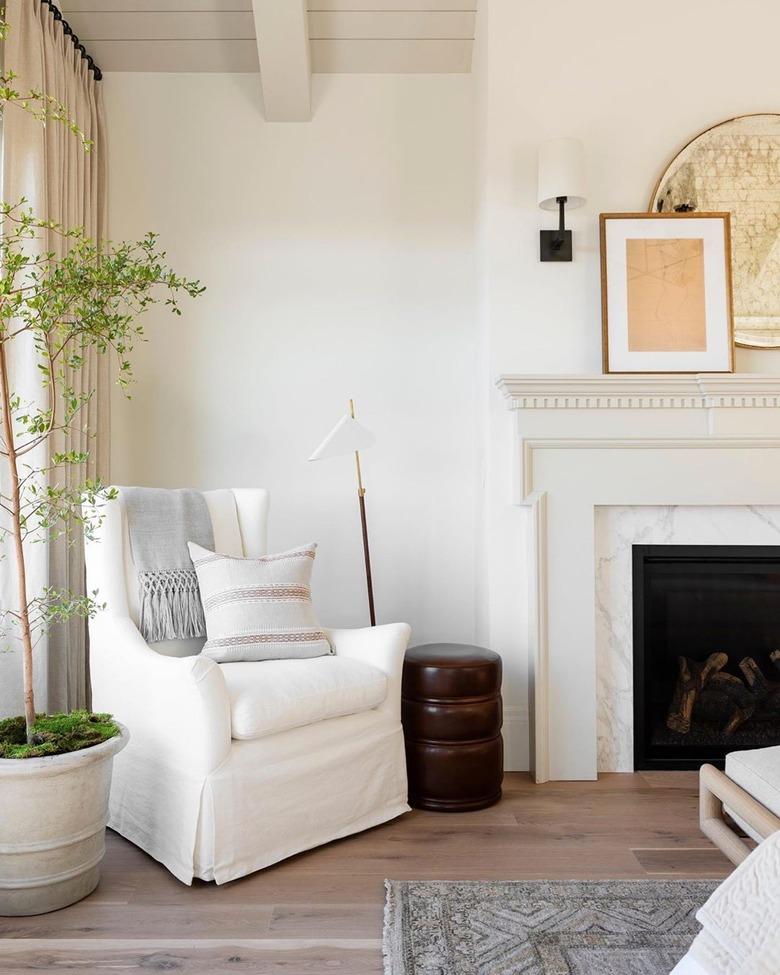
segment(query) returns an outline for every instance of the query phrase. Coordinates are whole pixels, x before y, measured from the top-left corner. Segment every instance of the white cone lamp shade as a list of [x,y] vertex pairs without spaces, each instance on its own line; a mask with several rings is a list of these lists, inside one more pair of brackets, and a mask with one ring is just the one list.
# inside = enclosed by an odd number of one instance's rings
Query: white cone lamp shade
[[579,139],[571,138],[558,138],[543,143],[539,148],[538,171],[538,206],[545,210],[558,210],[558,199],[565,196],[567,208],[582,207],[586,201],[586,183],[583,145]]
[[313,461],[335,457],[366,449],[375,443],[375,436],[348,414],[345,414],[309,458],[309,461]]

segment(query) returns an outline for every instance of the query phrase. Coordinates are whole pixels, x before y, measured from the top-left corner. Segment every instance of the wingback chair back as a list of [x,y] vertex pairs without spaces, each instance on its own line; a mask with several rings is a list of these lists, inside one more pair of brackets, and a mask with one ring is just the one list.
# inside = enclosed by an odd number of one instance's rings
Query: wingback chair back
[[[125,506],[121,486],[118,497],[100,508],[103,519],[94,541],[86,541],[85,550],[88,593],[98,589],[98,600],[106,603],[106,612],[119,616],[129,616],[137,627],[139,619],[139,604],[137,578],[132,559]],[[267,554],[267,529],[269,494],[265,489],[224,489],[204,492],[212,524],[216,552],[241,557],[257,557]],[[167,656],[187,656],[201,652],[203,639],[189,640],[171,640],[149,645],[155,650]]]

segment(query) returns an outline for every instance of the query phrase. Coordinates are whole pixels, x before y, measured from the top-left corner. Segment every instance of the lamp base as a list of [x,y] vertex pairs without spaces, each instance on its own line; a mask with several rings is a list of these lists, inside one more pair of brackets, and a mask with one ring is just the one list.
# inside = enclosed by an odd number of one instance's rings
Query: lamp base
[[540,261],[545,262],[551,261],[558,262],[571,262],[573,258],[572,239],[572,230],[540,230]]

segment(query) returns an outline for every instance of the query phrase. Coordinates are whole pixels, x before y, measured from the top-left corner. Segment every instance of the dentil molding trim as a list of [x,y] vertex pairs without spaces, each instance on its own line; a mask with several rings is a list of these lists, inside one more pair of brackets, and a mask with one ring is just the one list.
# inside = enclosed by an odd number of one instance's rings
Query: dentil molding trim
[[508,401],[509,409],[597,409],[744,408],[780,408],[780,376],[752,374],[638,375],[508,375],[500,375],[495,384]]

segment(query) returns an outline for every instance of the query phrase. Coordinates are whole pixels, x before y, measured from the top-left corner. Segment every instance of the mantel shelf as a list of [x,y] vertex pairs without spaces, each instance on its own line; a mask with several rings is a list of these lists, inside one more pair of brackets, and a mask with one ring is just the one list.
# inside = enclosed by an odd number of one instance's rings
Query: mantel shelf
[[619,409],[676,408],[689,409],[726,408],[780,408],[780,375],[742,374],[641,375],[501,375],[495,384],[506,398],[510,409]]

